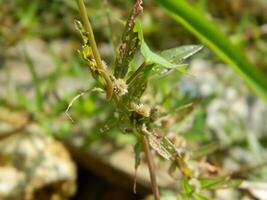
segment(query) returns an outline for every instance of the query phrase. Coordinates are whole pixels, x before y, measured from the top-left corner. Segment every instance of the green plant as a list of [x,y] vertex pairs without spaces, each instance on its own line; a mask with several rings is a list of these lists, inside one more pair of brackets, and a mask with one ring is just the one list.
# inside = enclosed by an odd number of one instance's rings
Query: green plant
[[[155,200],[159,200],[160,196],[156,178],[154,164],[151,152],[151,148],[161,157],[171,163],[169,173],[172,174],[175,170],[179,169],[183,178],[183,192],[178,196],[183,199],[207,199],[200,194],[201,189],[223,186],[224,187],[237,185],[241,182],[238,180],[231,181],[228,176],[213,178],[203,177],[204,169],[199,169],[204,162],[199,162],[199,159],[218,148],[218,145],[209,145],[201,148],[195,153],[187,148],[183,144],[175,145],[173,141],[181,141],[181,139],[175,137],[171,138],[164,132],[167,126],[180,121],[193,110],[198,103],[198,99],[192,99],[187,105],[175,105],[172,109],[179,114],[171,117],[172,110],[165,112],[160,110],[159,107],[142,100],[149,82],[153,79],[158,79],[167,76],[175,72],[186,74],[186,68],[188,65],[184,63],[185,59],[193,55],[203,48],[197,45],[184,46],[165,50],[158,54],[152,51],[146,43],[143,36],[141,24],[137,19],[142,11],[142,0],[137,0],[126,23],[121,39],[121,43],[117,52],[113,73],[101,58],[99,54],[90,22],[87,16],[85,6],[83,0],[77,0],[82,22],[76,21],[76,27],[80,33],[83,41],[82,48],[78,51],[89,68],[93,77],[98,84],[98,88],[94,88],[87,91],[93,91],[106,93],[106,99],[112,102],[116,114],[112,113],[108,116],[109,120],[105,123],[107,127],[115,127],[125,133],[134,135],[137,140],[135,147],[135,169],[137,169],[140,163],[140,155],[143,151],[146,157],[149,169],[152,188]],[[143,56],[142,61],[140,65],[130,68],[138,51]],[[87,92],[84,92],[74,98],[69,105],[67,112],[75,100]]]

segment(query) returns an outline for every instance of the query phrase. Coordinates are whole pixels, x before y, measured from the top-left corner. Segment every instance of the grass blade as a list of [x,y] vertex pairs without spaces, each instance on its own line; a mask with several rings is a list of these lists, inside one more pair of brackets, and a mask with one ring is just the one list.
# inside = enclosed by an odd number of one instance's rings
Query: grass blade
[[34,64],[32,60],[25,49],[23,51],[26,63],[30,71],[34,85],[35,88],[36,102],[38,110],[43,110],[43,96],[41,90],[40,81],[37,75]]
[[249,62],[246,58],[237,47],[235,47],[223,33],[219,31],[217,26],[216,26],[202,14],[199,10],[192,6],[184,0],[154,0],[159,4],[164,7],[173,18],[179,22],[201,40],[215,52],[220,58],[231,66],[239,76],[243,78],[249,86],[253,90],[267,102],[267,80],[262,73],[253,66]]

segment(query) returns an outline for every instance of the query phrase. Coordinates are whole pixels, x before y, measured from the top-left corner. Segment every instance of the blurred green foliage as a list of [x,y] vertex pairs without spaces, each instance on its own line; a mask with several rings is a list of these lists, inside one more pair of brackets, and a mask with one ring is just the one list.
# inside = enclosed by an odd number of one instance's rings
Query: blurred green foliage
[[[63,0],[47,1],[34,1],[30,3],[26,0],[1,1],[0,2],[0,43],[2,47],[0,51],[1,65],[8,59],[8,50],[25,40],[38,37],[49,45],[49,52],[45,52],[53,61],[55,68],[43,79],[36,74],[36,64],[32,64],[32,53],[25,51],[24,58],[32,77],[32,82],[35,92],[35,98],[28,97],[25,93],[28,89],[17,86],[13,88],[16,100],[15,106],[11,97],[1,97],[0,101],[3,105],[26,110],[46,132],[56,137],[63,139],[82,136],[84,138],[82,146],[85,147],[98,140],[112,141],[116,147],[125,144],[136,144],[136,138],[129,134],[117,134],[121,131],[114,127],[114,122],[111,118],[115,112],[112,106],[104,100],[104,94],[91,93],[83,97],[73,105],[70,114],[75,121],[73,125],[63,114],[70,100],[78,93],[79,89],[67,91],[60,96],[57,89],[59,81],[64,77],[79,79],[83,82],[82,91],[96,86],[89,75],[89,71],[75,52],[81,42],[78,34],[75,30],[73,19],[77,19],[78,13],[75,1]],[[230,7],[235,3],[225,4],[226,1],[195,0],[190,2],[204,13],[208,17],[213,19],[218,27],[228,36],[229,40],[240,48],[246,56],[263,74],[267,75],[266,25],[267,15],[260,11],[264,1],[255,2],[252,7]],[[165,113],[176,114],[176,120],[182,123],[188,123],[187,113],[193,118],[192,126],[188,129],[179,131],[179,135],[183,136],[196,152],[202,144],[208,144],[212,141],[218,141],[218,136],[207,127],[207,108],[212,100],[216,98],[216,94],[205,97],[200,97],[192,91],[185,90],[179,86],[179,82],[185,75],[173,70],[168,77],[164,76],[159,79],[154,79],[148,88],[148,95],[144,96],[143,100],[163,107]],[[143,31],[146,42],[143,48],[143,54],[147,55],[147,60],[162,66],[166,61],[159,60],[158,56],[164,57],[164,52],[155,52],[151,53],[151,49],[168,49],[181,45],[196,44],[200,43],[195,36],[182,27],[178,26],[175,21],[165,14],[161,8],[151,0],[147,0],[144,5],[145,9],[141,19]],[[109,1],[107,6],[102,4],[100,0],[87,1],[87,7],[94,29],[95,35],[104,59],[113,69],[114,58],[111,46],[118,46],[123,25],[127,18],[128,12],[134,1],[117,0]],[[229,143],[223,143],[221,158],[214,156],[208,157],[215,162],[220,162],[226,157],[231,155],[231,146],[236,145],[254,152],[258,160],[262,159],[262,148],[267,146],[266,137],[246,136],[242,128],[243,124],[240,125],[239,131],[235,128],[236,124],[229,122],[227,127],[229,135],[228,139]],[[54,40],[62,40],[73,41],[72,51],[66,51],[66,55],[57,55],[50,46]],[[207,59],[216,64],[220,62],[209,50],[205,49],[198,57]],[[135,59],[130,62],[129,74],[133,72],[133,66],[139,65],[141,55],[136,55]],[[257,172],[244,175],[254,179],[262,179],[264,175]],[[200,194],[194,193],[194,199],[206,199]],[[107,14],[108,9],[112,13],[110,17],[112,24],[108,23]],[[172,131],[180,130],[180,124],[175,124]],[[190,189],[185,184],[184,191],[190,193]],[[266,90],[266,81],[262,86],[262,90]],[[234,50],[229,50],[228,57],[232,54]],[[191,103],[192,107],[185,107]],[[246,75],[249,79],[249,70]],[[210,150],[204,149],[202,153]],[[109,49],[105,50],[106,45]],[[102,129],[106,125],[106,129]]]

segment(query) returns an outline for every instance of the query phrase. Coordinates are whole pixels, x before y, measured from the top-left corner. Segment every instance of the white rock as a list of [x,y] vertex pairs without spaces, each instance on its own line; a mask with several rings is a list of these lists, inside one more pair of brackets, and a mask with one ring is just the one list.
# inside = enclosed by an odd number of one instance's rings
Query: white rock
[[25,199],[30,196],[33,199],[39,198],[34,196],[34,192],[50,185],[60,184],[64,182],[68,184],[68,190],[63,192],[64,188],[59,187],[58,191],[53,191],[50,193],[64,193],[64,196],[69,197],[73,195],[75,191],[76,172],[76,168],[73,162],[72,162],[68,153],[62,144],[49,136],[43,133],[36,126],[32,125],[27,127],[25,131],[13,135],[0,141],[0,156],[6,158],[4,164],[0,165],[0,199],[7,199],[13,196],[17,197],[21,196]]

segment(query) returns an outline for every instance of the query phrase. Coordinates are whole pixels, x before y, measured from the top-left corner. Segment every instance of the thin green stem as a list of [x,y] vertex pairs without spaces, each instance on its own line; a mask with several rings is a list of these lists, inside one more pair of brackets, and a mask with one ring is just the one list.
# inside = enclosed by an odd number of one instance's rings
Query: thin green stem
[[96,61],[97,65],[100,69],[104,69],[101,59],[95,40],[93,32],[89,19],[87,15],[86,9],[83,0],[77,0],[77,2],[81,18],[85,28],[85,30],[88,35],[89,42],[92,49],[93,54]]
[[91,46],[93,55],[96,62],[97,66],[106,82],[107,92],[107,99],[111,99],[112,98],[113,90],[113,83],[110,78],[109,74],[105,68],[102,62],[101,57],[98,50],[94,36],[93,30],[92,29],[91,24],[87,15],[87,13],[85,5],[83,0],[77,0],[77,3],[82,21],[85,28],[86,33],[88,34],[88,38],[90,46]]

